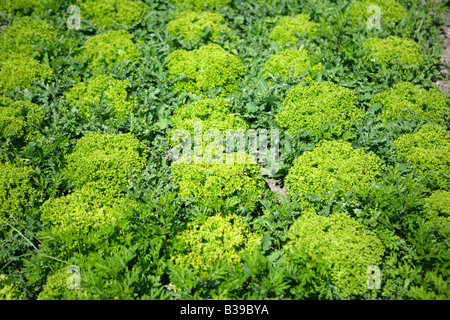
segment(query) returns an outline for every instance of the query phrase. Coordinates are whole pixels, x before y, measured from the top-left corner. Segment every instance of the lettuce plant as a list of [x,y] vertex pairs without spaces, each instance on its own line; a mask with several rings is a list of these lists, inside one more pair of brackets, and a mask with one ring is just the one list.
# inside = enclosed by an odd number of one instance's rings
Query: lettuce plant
[[46,11],[51,9],[55,11],[59,9],[65,0],[0,0],[0,11],[4,11],[8,13],[13,13],[17,17],[27,16],[33,13],[46,13]]
[[238,163],[241,161],[236,161],[233,163],[226,163],[227,156],[240,157],[236,152],[229,154],[223,154],[222,162],[216,163],[196,163],[192,159],[191,163],[175,162],[172,164],[173,174],[173,181],[179,185],[179,196],[183,198],[188,198],[193,197],[198,198],[203,204],[218,198],[223,198],[237,196],[243,206],[251,207],[257,202],[260,196],[264,183],[259,165],[255,162],[251,161],[251,157],[244,153],[244,163]]
[[88,17],[95,23],[102,26],[113,26],[114,22],[118,24],[129,25],[140,22],[150,10],[148,6],[143,1],[137,0],[78,0],[77,2],[80,7],[80,11]]
[[425,117],[430,121],[440,125],[446,125],[446,119],[450,113],[448,105],[448,99],[437,89],[432,89],[428,90],[419,88],[408,82],[395,84],[393,87],[378,93],[371,99],[370,104],[381,103],[381,121],[386,122],[389,120],[394,120],[399,117],[404,118],[409,118],[415,114]]
[[67,165],[64,171],[65,176],[77,187],[82,186],[87,183],[93,183],[97,187],[102,189],[111,186],[123,184],[128,182],[131,167],[138,171],[142,170],[146,164],[146,157],[147,155],[146,146],[131,134],[107,134],[93,133],[85,136],[78,140],[73,152],[69,154],[65,157]]
[[294,77],[305,74],[307,76],[314,78],[317,72],[321,70],[322,66],[321,62],[314,63],[309,56],[307,50],[286,49],[270,57],[265,66],[265,79],[269,78],[269,74],[275,75],[280,74],[287,78],[290,76]]
[[97,71],[102,71],[105,69],[109,69],[114,67],[126,60],[133,61],[137,61],[141,53],[132,39],[132,35],[123,30],[112,30],[96,35],[88,39],[82,48],[82,55],[77,58],[83,59],[83,55],[90,69]]
[[287,91],[285,99],[283,101],[283,108],[275,117],[276,121],[289,132],[293,133],[297,132],[301,129],[316,131],[324,124],[329,124],[336,128],[339,132],[349,129],[352,125],[352,121],[361,122],[365,117],[364,113],[354,105],[356,100],[356,96],[353,91],[330,82],[314,82],[308,86],[299,85],[295,86]]
[[172,257],[175,267],[183,266],[189,268],[195,273],[207,273],[211,265],[217,262],[226,263],[232,266],[241,263],[241,255],[252,251],[259,246],[262,237],[251,232],[250,227],[241,217],[233,214],[225,216],[219,214],[208,218],[202,223],[190,223],[186,230],[177,235],[177,239],[183,243],[182,248]]
[[380,266],[385,251],[384,247],[373,231],[366,230],[363,225],[345,213],[335,213],[327,217],[318,215],[314,213],[305,213],[294,222],[287,233],[288,241],[282,250],[309,257],[314,261],[322,261],[328,265],[334,285],[342,298],[354,295],[362,295],[368,290],[367,281],[369,275],[367,271],[369,266]]
[[167,29],[169,33],[175,36],[183,36],[183,40],[195,43],[201,42],[201,39],[204,34],[205,28],[208,28],[211,35],[211,41],[215,42],[222,35],[230,30],[226,21],[220,13],[206,12],[183,11],[178,14],[177,18],[171,21],[167,25]]
[[438,217],[436,216],[450,217],[450,191],[442,190],[436,190],[425,200],[424,211],[427,217],[429,218]]
[[448,185],[449,181],[445,176],[450,174],[450,142],[449,135],[444,128],[429,124],[422,127],[419,131],[402,135],[398,139],[394,141],[394,145],[397,159],[406,161],[418,172],[427,176],[434,175],[438,184],[444,187]]
[[[228,53],[218,45],[211,44],[192,51],[180,49],[173,52],[167,57],[169,61],[167,65],[170,80],[174,81],[173,88],[176,91],[181,92],[185,91],[199,94],[208,92],[208,88],[214,89],[222,86],[221,96],[237,90],[237,80],[245,74],[246,70],[240,59],[236,56]],[[178,79],[181,75],[186,76]]]
[[221,7],[229,6],[231,4],[232,0],[169,0],[178,7],[180,7],[197,11],[201,11],[205,9],[212,9],[216,7],[216,6]]
[[8,284],[4,284],[8,278],[8,276],[4,274],[0,274],[0,301],[5,300],[24,300],[18,288],[13,285]]
[[8,98],[0,96],[0,139],[10,139],[14,146],[19,147],[23,147],[28,143],[36,139],[41,135],[37,128],[43,121],[45,114],[43,108],[29,101],[15,101]]
[[0,58],[0,93],[3,93],[14,90],[18,87],[23,88],[31,88],[36,87],[36,81],[47,81],[53,79],[53,70],[48,66],[39,62],[31,57],[23,54],[11,54]]
[[[172,118],[174,124],[171,133],[176,130],[181,129],[188,130],[191,136],[191,142],[194,143],[194,130],[195,122],[200,121],[202,126],[202,135],[209,129],[216,129],[222,131],[222,137],[226,138],[226,130],[236,130],[240,129],[244,131],[248,129],[248,124],[238,116],[231,113],[231,103],[223,98],[214,98],[212,99],[205,99],[196,101],[189,105],[184,105],[174,111]],[[172,141],[172,143],[176,143],[176,141]]]
[[421,65],[424,61],[424,58],[421,46],[412,40],[400,38],[395,36],[389,36],[384,39],[377,37],[369,38],[363,42],[363,46],[364,46],[372,50],[372,53],[370,53],[369,58],[379,62],[385,67],[387,62],[400,62],[404,64],[413,64],[417,66]]
[[95,238],[95,236],[103,226],[113,226],[118,220],[114,214],[114,210],[119,207],[123,199],[119,186],[111,186],[102,190],[96,184],[87,184],[78,188],[71,193],[65,196],[57,198],[52,198],[43,203],[42,207],[41,220],[43,225],[46,230],[51,232],[51,236],[58,240],[63,241],[70,242],[70,238],[76,239],[81,235],[93,233]]
[[62,174],[75,186],[74,192],[62,197],[49,199],[42,206],[41,220],[46,230],[50,231],[53,237],[66,241],[81,234],[93,233],[94,237],[105,226],[112,226],[121,219],[120,212],[115,213],[123,199],[121,186],[129,181],[130,172],[132,168],[138,172],[146,165],[146,147],[131,134],[107,134],[93,133],[79,139],[72,153],[66,156],[67,165]]
[[350,191],[356,193],[359,189],[370,188],[372,181],[380,180],[381,176],[380,170],[383,162],[378,156],[366,153],[363,149],[354,149],[349,142],[341,141],[333,141],[323,140],[311,151],[307,151],[295,160],[285,179],[285,184],[290,195],[298,191],[300,200],[307,209],[313,207],[308,198],[308,193],[319,195],[329,192],[336,183],[337,185],[333,197],[337,198],[346,194]]
[[2,32],[0,34],[0,51],[4,54],[16,53],[33,56],[37,52],[32,46],[45,43],[49,43],[53,40],[53,36],[57,34],[57,30],[44,20],[40,20],[29,17],[23,17],[22,19],[16,20]]
[[317,23],[310,21],[310,16],[306,14],[299,14],[294,17],[286,16],[281,18],[276,26],[270,34],[270,38],[276,42],[281,45],[290,44],[294,42],[298,39],[298,36],[303,36],[306,32],[309,35],[313,35],[317,33],[319,26]]
[[91,299],[93,298],[82,286],[78,289],[72,289],[68,288],[68,280],[70,276],[66,269],[62,269],[57,271],[49,276],[47,279],[43,289],[38,295],[37,300],[76,300]]
[[73,108],[81,104],[78,109],[83,116],[89,117],[91,114],[89,103],[97,103],[100,101],[101,93],[104,92],[106,101],[110,102],[109,107],[112,116],[120,119],[129,115],[133,107],[133,103],[132,99],[128,94],[127,89],[131,87],[130,83],[124,80],[119,80],[109,76],[103,75],[99,75],[86,83],[81,82],[75,85],[67,92],[66,99]]
[[32,167],[17,163],[4,162],[0,166],[0,200],[1,204],[0,209],[0,220],[11,217],[20,217],[25,210],[29,210],[39,203],[42,199],[42,193],[35,189],[32,184],[32,180],[36,175],[36,171]]
[[0,11],[4,11],[10,13],[14,12],[16,15],[21,16],[28,15],[32,13],[35,9],[35,7],[39,5],[40,0],[17,0],[13,1],[9,0],[0,0]]
[[373,12],[367,12],[367,8],[372,5],[375,5],[379,7],[381,11],[381,20],[385,22],[397,22],[406,18],[408,14],[405,8],[398,2],[394,0],[364,0],[362,1],[357,1],[352,3],[349,8],[349,14],[354,17],[358,17],[366,21],[369,17],[373,15]]

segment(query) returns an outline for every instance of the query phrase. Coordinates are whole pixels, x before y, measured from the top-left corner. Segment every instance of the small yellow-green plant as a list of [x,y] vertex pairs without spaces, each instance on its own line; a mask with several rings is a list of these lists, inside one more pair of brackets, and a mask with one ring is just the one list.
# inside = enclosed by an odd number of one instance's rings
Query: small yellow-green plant
[[[182,129],[188,130],[191,136],[191,141],[194,142],[194,130],[195,122],[201,122],[202,130],[203,135],[208,129],[216,129],[221,131],[223,138],[226,138],[226,129],[235,130],[240,129],[244,131],[248,129],[247,123],[238,116],[232,114],[230,110],[231,103],[223,98],[215,98],[213,99],[205,99],[197,101],[189,105],[185,105],[175,110],[172,117],[173,125],[172,131]],[[177,141],[171,141],[173,145]]]
[[72,153],[66,156],[67,167],[63,171],[64,176],[75,186],[74,192],[62,197],[49,199],[42,206],[41,220],[46,230],[50,231],[52,236],[61,240],[76,239],[80,235],[94,234],[94,239],[97,232],[105,226],[113,226],[117,221],[115,211],[123,200],[121,185],[128,182],[132,168],[139,172],[146,164],[146,147],[131,134],[107,134],[93,133],[79,139]]
[[287,233],[287,237],[290,239],[283,249],[289,252],[293,252],[308,257],[313,260],[322,261],[328,266],[332,276],[333,283],[342,298],[352,295],[362,295],[368,290],[367,281],[369,276],[367,272],[368,267],[380,265],[385,250],[383,245],[373,232],[365,229],[363,225],[345,213],[336,213],[326,217],[311,213],[305,213],[294,222]]
[[427,199],[425,199],[424,211],[427,217],[431,219],[438,216],[446,217],[450,217],[450,191],[442,190],[437,190],[432,193]]
[[57,30],[44,20],[40,20],[29,17],[24,17],[15,21],[14,21],[12,25],[7,27],[4,31],[0,33],[0,51],[3,54],[17,53],[29,55],[32,57],[36,50],[32,45],[36,45],[49,43],[53,40],[53,36],[57,34]]
[[65,0],[0,0],[0,11],[4,11],[10,14],[14,13],[13,14],[17,17],[27,16],[33,13],[46,13],[46,11],[50,9],[54,11],[58,10],[61,6]]
[[42,200],[42,194],[33,187],[32,183],[33,179],[36,175],[36,172],[34,168],[22,164],[6,162],[0,164],[0,220],[11,217],[19,217],[25,210],[30,209],[40,201]]
[[286,49],[272,56],[267,62],[265,66],[265,76],[266,80],[269,77],[268,74],[277,75],[277,74],[282,75],[287,78],[287,77],[291,76],[295,77],[301,75],[309,76],[310,78],[314,78],[317,72],[321,70],[322,65],[320,62],[314,63],[309,56],[308,52],[306,50]]
[[168,57],[169,61],[167,65],[169,73],[169,80],[185,75],[185,77],[175,82],[173,86],[173,90],[181,92],[185,91],[199,94],[208,92],[208,88],[215,89],[221,86],[221,96],[237,90],[237,80],[246,73],[246,69],[238,57],[227,52],[217,44],[211,44],[192,51],[188,51],[181,49],[172,52]]
[[40,132],[36,127],[42,123],[45,115],[43,108],[29,101],[15,101],[6,97],[0,96],[0,139],[8,139],[17,147],[21,147],[34,140],[40,136]]
[[133,102],[128,94],[127,89],[131,87],[130,83],[124,80],[119,80],[109,76],[103,75],[99,75],[86,83],[81,82],[75,85],[70,89],[66,95],[66,98],[70,105],[74,107],[81,103],[78,110],[82,115],[87,117],[92,114],[89,103],[99,103],[102,92],[104,92],[105,100],[110,103],[108,107],[111,111],[111,116],[120,119],[129,115],[133,107]]
[[437,89],[432,89],[428,90],[415,87],[414,85],[408,82],[395,84],[393,87],[378,93],[374,96],[370,102],[373,104],[377,103],[381,103],[381,119],[384,123],[389,120],[393,120],[399,117],[404,118],[409,118],[415,114],[425,117],[430,121],[440,125],[445,125],[447,116],[449,115],[448,99]]
[[67,270],[59,270],[52,274],[48,277],[43,290],[38,294],[37,300],[76,300],[91,299],[93,298],[81,285],[79,289],[77,288],[68,288],[68,282],[70,275]]
[[211,35],[211,41],[217,41],[220,36],[230,30],[226,21],[220,13],[206,12],[183,11],[177,16],[178,17],[167,24],[167,29],[169,33],[175,36],[183,36],[183,40],[194,43],[202,42],[201,41],[205,28],[208,28]]
[[83,55],[78,58],[82,60],[84,56],[90,68],[96,71],[102,71],[105,69],[109,69],[114,67],[126,60],[132,61],[136,61],[141,54],[141,53],[132,39],[132,35],[123,30],[112,30],[96,35],[88,39],[82,48]]
[[145,166],[147,153],[145,145],[131,134],[106,134],[94,133],[89,134],[78,140],[73,152],[66,156],[67,167],[64,170],[65,174],[72,182],[76,186],[81,186],[87,183],[94,183],[96,187],[102,189],[127,183],[131,167],[138,171],[142,170]]
[[351,4],[349,8],[349,14],[354,17],[358,17],[366,21],[371,16],[375,13],[372,11],[366,12],[370,6],[377,6],[380,8],[381,20],[385,22],[397,22],[407,17],[407,12],[405,8],[398,2],[394,0],[365,0],[361,1],[357,1]]
[[[224,154],[219,163],[196,163],[193,159],[190,163],[176,162],[172,164],[174,182],[178,184],[179,188],[179,196],[185,198],[194,197],[198,198],[201,202],[205,202],[220,198],[226,198],[235,196],[239,198],[242,205],[249,206],[253,206],[260,196],[262,188],[264,184],[261,173],[261,169],[254,159],[247,154],[243,153],[243,161],[239,161],[240,157],[237,153]],[[238,159],[231,163],[226,163],[229,156]]]
[[53,70],[47,65],[39,63],[38,61],[27,55],[21,54],[11,54],[0,58],[0,93],[4,93],[10,91],[14,91],[16,87],[23,88],[31,88],[36,87],[36,81],[50,81],[53,77]]
[[281,45],[290,44],[294,42],[300,37],[307,33],[309,35],[313,35],[317,33],[319,29],[319,25],[317,23],[310,21],[310,16],[306,14],[299,14],[294,17],[287,16],[283,17],[279,20],[278,24],[273,30],[270,35],[270,38],[274,40]]
[[223,216],[219,214],[210,217],[202,224],[191,223],[186,230],[181,233],[176,237],[183,242],[183,251],[179,252],[176,256],[172,257],[176,266],[184,266],[196,273],[207,273],[210,266],[217,262],[229,264],[231,266],[235,266],[241,262],[241,255],[253,251],[259,244],[262,236],[252,233],[248,224],[240,216],[234,215]]
[[10,13],[14,13],[19,16],[28,15],[32,13],[39,4],[40,0],[17,0],[13,1],[9,0],[0,0],[0,11],[4,11]]
[[77,2],[80,7],[80,11],[92,20],[96,24],[104,26],[113,26],[114,22],[118,24],[131,25],[140,22],[150,10],[148,6],[143,2],[139,0],[78,0]]
[[8,279],[7,275],[3,274],[0,274],[0,300],[24,300],[24,299],[21,295],[20,291],[13,285],[3,283]]
[[99,231],[102,227],[114,225],[117,221],[114,215],[114,210],[119,207],[123,199],[120,188],[116,186],[111,186],[102,190],[97,185],[91,184],[86,184],[67,195],[62,197],[48,199],[42,206],[41,220],[45,229],[51,232],[51,235],[57,239],[67,241],[71,236],[75,239],[81,235],[94,234]]
[[429,124],[424,126],[418,131],[414,133],[405,134],[399,137],[394,143],[396,155],[399,160],[405,160],[409,162],[411,166],[421,173],[427,176],[431,174],[435,175],[442,182],[445,187],[448,183],[448,179],[443,175],[450,175],[450,140],[449,135],[444,128]]
[[330,82],[315,82],[307,86],[299,85],[289,89],[283,102],[283,108],[275,117],[278,123],[289,132],[294,133],[301,129],[305,129],[314,131],[319,129],[324,124],[329,124],[335,127],[338,131],[347,130],[352,126],[352,121],[360,122],[365,117],[364,113],[354,105],[356,97],[353,91]]
[[298,192],[301,200],[306,208],[311,208],[307,194],[309,193],[319,195],[332,190],[333,186],[337,183],[336,189],[333,197],[337,198],[351,191],[356,192],[360,189],[370,187],[372,181],[377,181],[381,178],[381,174],[380,170],[383,162],[378,156],[366,153],[363,149],[354,149],[349,142],[343,141],[333,141],[323,140],[311,151],[307,151],[295,160],[285,180],[285,184],[289,193]]
[[190,9],[196,11],[201,11],[205,9],[214,9],[217,5],[219,8],[223,7],[228,6],[231,4],[232,0],[169,0],[175,5],[180,8]]
[[364,46],[372,50],[369,56],[372,59],[381,63],[385,67],[387,62],[400,62],[404,64],[413,64],[417,66],[421,65],[424,60],[422,49],[420,45],[412,40],[400,38],[395,36],[389,36],[384,39],[377,37],[373,37],[368,39],[363,42],[363,46]]

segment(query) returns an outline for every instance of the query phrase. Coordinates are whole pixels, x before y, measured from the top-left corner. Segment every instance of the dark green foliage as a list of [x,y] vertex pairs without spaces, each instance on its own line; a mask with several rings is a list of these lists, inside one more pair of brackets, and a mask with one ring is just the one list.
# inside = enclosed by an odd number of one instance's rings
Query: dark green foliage
[[[356,300],[449,299],[449,235],[448,199],[450,175],[448,99],[437,90],[436,81],[442,81],[440,26],[445,22],[436,13],[446,11],[449,2],[377,1],[382,10],[381,29],[367,29],[367,1],[221,0],[81,0],[70,2],[63,0],[0,1],[0,158],[0,299],[237,299],[343,299]],[[202,134],[208,129],[253,129],[279,132],[279,171],[271,173],[265,165],[275,154],[244,164],[198,164],[174,163],[172,133],[179,128],[194,134],[194,121],[203,121]],[[68,5],[81,7],[81,29],[68,29]],[[369,276],[366,263],[380,267],[380,289],[364,286]],[[80,289],[67,288],[70,266],[80,267]],[[268,189],[275,186],[288,188],[285,196]],[[210,145],[203,139],[203,152]]]

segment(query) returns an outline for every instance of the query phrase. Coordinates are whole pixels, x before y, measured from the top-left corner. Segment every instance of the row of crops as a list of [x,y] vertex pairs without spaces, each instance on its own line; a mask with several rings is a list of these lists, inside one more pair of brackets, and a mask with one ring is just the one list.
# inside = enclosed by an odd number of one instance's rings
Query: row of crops
[[[305,1],[283,0],[72,0],[0,0],[0,185],[0,298],[35,300],[100,299],[449,299],[450,215],[450,101],[435,84],[443,78],[440,67],[442,13],[449,3],[408,0],[311,0]],[[253,158],[250,136],[229,148],[227,131],[257,133],[261,147]],[[268,181],[276,181],[288,191],[283,195],[269,189]],[[180,162],[176,150],[186,152]]]

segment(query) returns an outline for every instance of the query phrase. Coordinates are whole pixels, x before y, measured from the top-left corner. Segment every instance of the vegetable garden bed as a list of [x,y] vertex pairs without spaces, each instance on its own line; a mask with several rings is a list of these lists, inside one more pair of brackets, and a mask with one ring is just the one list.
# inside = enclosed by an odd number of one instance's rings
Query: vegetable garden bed
[[405,300],[450,298],[450,102],[447,91],[435,83],[446,84],[449,64],[441,59],[444,42],[440,35],[449,2],[405,0],[258,0],[252,1],[230,0],[0,0],[0,299],[43,300],[89,299],[244,299]]

